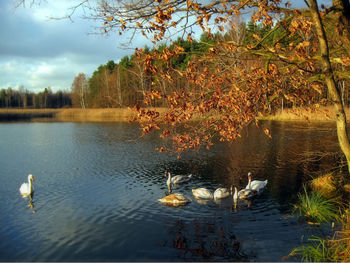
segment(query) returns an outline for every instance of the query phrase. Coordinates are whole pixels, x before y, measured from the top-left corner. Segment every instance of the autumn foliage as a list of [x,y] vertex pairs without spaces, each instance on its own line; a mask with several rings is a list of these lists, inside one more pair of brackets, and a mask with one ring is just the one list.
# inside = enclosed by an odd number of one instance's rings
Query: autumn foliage
[[[214,38],[213,30],[231,32],[237,30],[237,26],[229,23],[246,9],[253,10],[251,17],[252,23],[262,23],[264,27],[269,29],[263,34],[253,34],[250,43],[233,41],[223,35],[209,46],[206,53],[192,55],[184,69],[175,68],[171,62],[186,52],[181,46],[175,45],[144,54],[142,50],[136,50],[135,56],[144,60],[144,72],[151,78],[151,88],[143,91],[144,101],[136,105],[137,116],[134,120],[140,122],[143,136],[154,130],[160,130],[160,136],[173,143],[171,148],[161,147],[160,151],[170,150],[177,153],[204,146],[209,148],[216,137],[221,141],[230,141],[239,137],[243,128],[252,122],[259,126],[256,116],[273,113],[282,103],[289,104],[294,106],[326,104],[330,102],[324,94],[326,90],[324,85],[319,53],[319,41],[315,33],[314,24],[307,9],[301,10],[290,8],[289,2],[283,7],[280,1],[214,1],[204,4],[194,1],[171,1],[156,1],[150,5],[155,14],[151,16],[148,9],[141,15],[132,15],[134,10],[130,8],[129,16],[122,21],[121,32],[128,29],[136,30],[141,29],[142,34],[156,42],[163,40],[167,31],[181,24],[181,19],[174,18],[175,13],[182,13],[187,22],[183,22],[182,30],[186,33],[189,28],[197,26],[211,38]],[[336,41],[331,43],[331,47],[337,48],[332,59],[334,68],[348,71],[350,58],[348,49],[338,43],[342,38],[332,25],[328,29],[338,36]],[[166,104],[168,111],[161,115],[152,105],[156,105],[158,100]],[[171,90],[163,87],[181,80],[184,85]],[[331,24],[332,16],[325,10],[322,14],[324,20]],[[105,8],[106,17],[115,17],[120,14],[106,14],[112,8]],[[106,28],[112,29],[114,24],[107,19]],[[187,41],[192,41],[192,34],[187,32]],[[261,128],[267,135],[272,136],[267,129]],[[339,74],[339,81],[345,79]]]
[[[198,149],[202,146],[209,148],[215,140],[230,141],[238,138],[244,127],[252,122],[259,126],[258,115],[270,114],[286,105],[289,107],[324,104],[335,105],[338,140],[343,151],[350,164],[350,146],[346,125],[346,118],[343,107],[345,95],[345,88],[349,78],[350,54],[350,16],[348,10],[349,0],[332,0],[332,6],[319,6],[316,0],[304,0],[305,8],[292,7],[292,2],[277,0],[225,0],[213,1],[182,0],[96,1],[82,1],[74,9],[82,6],[90,11],[90,18],[101,22],[102,32],[107,33],[117,31],[118,35],[128,36],[130,40],[139,33],[156,45],[153,49],[137,49],[132,60],[124,60],[108,71],[109,66],[100,68],[89,81],[91,98],[100,98],[98,105],[105,103],[108,108],[116,103],[121,107],[128,105],[122,93],[123,76],[134,76],[125,78],[126,83],[134,83],[135,95],[130,96],[138,102],[135,108],[137,116],[134,120],[140,122],[143,136],[154,130],[160,130],[160,136],[165,139],[165,144],[159,151],[171,150],[178,154],[191,149]],[[196,42],[196,36],[200,30],[205,36],[205,41],[200,40],[200,47]],[[243,30],[239,19],[244,20],[250,19],[247,29]],[[167,111],[163,113],[158,112],[156,106],[166,107]],[[183,41],[193,44],[193,48],[187,48]],[[104,93],[100,92],[101,83],[105,83]],[[261,128],[270,137],[270,131]]]

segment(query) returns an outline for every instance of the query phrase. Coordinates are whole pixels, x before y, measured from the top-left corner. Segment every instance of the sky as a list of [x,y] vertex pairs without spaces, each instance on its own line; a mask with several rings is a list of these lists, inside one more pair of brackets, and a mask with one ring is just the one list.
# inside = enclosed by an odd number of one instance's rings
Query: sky
[[120,47],[121,38],[117,33],[109,36],[96,33],[97,24],[91,20],[81,19],[82,9],[73,16],[73,22],[68,19],[60,20],[54,20],[48,18],[64,16],[72,4],[72,0],[42,1],[40,5],[14,8],[14,0],[0,0],[0,89],[12,88],[17,89],[21,86],[31,91],[39,92],[50,86],[53,91],[70,89],[75,76],[81,72],[90,76],[96,70],[99,65],[104,64],[111,60],[117,61],[125,56],[133,54],[135,46],[142,47],[149,43],[143,38],[136,39],[133,46],[128,49],[124,49]]
[[[74,79],[79,73],[84,73],[90,77],[100,64],[104,64],[111,60],[118,62],[123,56],[133,54],[135,47],[153,46],[142,36],[137,36],[129,47],[129,49],[121,48],[121,43],[126,41],[126,35],[121,36],[117,33],[107,36],[103,34],[93,34],[100,25],[92,20],[81,19],[84,10],[78,10],[73,17],[73,22],[68,19],[58,20],[49,19],[52,17],[61,17],[65,15],[70,7],[82,0],[69,0],[41,1],[39,5],[14,8],[16,0],[0,0],[0,89],[12,88],[17,89],[21,86],[30,91],[39,92],[50,86],[53,91],[62,90],[69,90]],[[303,0],[293,0],[292,4],[302,4]],[[327,3],[331,0],[322,0],[321,2]]]

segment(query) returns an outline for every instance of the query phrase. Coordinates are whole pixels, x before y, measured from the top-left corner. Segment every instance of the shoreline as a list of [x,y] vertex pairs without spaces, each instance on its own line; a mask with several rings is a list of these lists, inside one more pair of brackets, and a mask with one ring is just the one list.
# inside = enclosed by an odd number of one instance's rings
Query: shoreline
[[[136,113],[130,108],[99,108],[95,109],[91,108],[87,109],[75,108],[49,109],[30,109],[0,108],[0,122],[13,121],[51,121],[74,122],[127,122],[134,117]],[[287,121],[318,122],[335,122],[335,115],[333,107],[308,108],[297,108],[285,109],[273,115],[263,116],[258,116],[258,120]],[[346,115],[350,117],[350,108],[345,108]],[[161,112],[165,112],[166,108],[157,108]]]
[[[336,115],[334,109],[334,107],[330,106],[321,106],[319,107],[306,107],[300,108],[300,107],[284,109],[283,111],[281,110],[276,113],[272,115],[264,116],[259,116],[258,119],[260,120],[283,121],[299,121],[308,123],[311,122],[336,122]],[[346,107],[344,108],[347,118],[347,122],[349,122],[350,108]]]
[[50,121],[73,122],[128,122],[135,114],[132,109],[124,108],[123,109],[117,108],[93,109],[68,108],[58,109],[13,109],[0,109],[0,122],[9,121]]

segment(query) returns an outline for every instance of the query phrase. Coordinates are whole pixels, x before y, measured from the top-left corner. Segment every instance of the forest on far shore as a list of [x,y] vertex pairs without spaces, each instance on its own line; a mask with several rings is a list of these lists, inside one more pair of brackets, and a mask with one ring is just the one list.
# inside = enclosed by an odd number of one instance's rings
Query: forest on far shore
[[[235,25],[223,33],[219,32],[210,36],[206,32],[202,34],[199,40],[193,39],[184,40],[180,38],[168,45],[162,44],[152,49],[148,47],[138,50],[132,55],[123,57],[118,63],[111,60],[97,68],[90,77],[83,73],[79,73],[74,79],[71,86],[65,90],[53,92],[49,86],[42,91],[37,93],[28,90],[22,86],[18,89],[9,88],[0,90],[0,108],[118,108],[131,107],[137,104],[141,104],[145,99],[145,93],[153,90],[155,81],[164,94],[170,94],[183,88],[198,93],[198,87],[189,84],[185,78],[174,77],[179,72],[187,73],[189,61],[199,61],[210,54],[212,47],[217,48],[222,42],[232,41],[246,45],[263,36],[272,29],[272,27],[250,22],[246,24],[239,19],[231,23]],[[170,68],[169,81],[156,77],[147,67],[145,57],[155,52],[162,53],[166,50],[171,53],[174,49],[180,47],[185,51],[170,59],[170,65],[166,65],[165,62],[159,61],[153,63],[164,64],[164,68]],[[343,104],[348,107],[349,101],[349,92],[346,81],[342,80],[337,83],[341,93]],[[264,39],[264,43],[272,43],[281,37],[282,32],[278,29]],[[315,92],[316,100],[312,103],[320,103],[329,97],[325,86],[323,91]],[[255,63],[260,63],[260,57],[247,57],[240,67],[250,67]],[[283,107],[299,106],[281,97]],[[167,107],[167,100],[160,100],[154,105],[149,106]],[[293,41],[296,35],[285,41],[284,45],[289,46],[288,40]],[[205,62],[202,69],[206,67]]]

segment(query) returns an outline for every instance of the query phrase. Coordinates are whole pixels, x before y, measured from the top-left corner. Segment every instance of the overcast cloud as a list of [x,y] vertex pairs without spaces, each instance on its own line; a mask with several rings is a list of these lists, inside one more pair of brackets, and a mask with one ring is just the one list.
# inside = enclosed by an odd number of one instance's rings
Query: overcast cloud
[[[61,0],[48,3],[44,2],[39,6],[14,9],[13,1],[0,1],[0,23],[1,27],[0,36],[0,88],[17,88],[22,85],[26,89],[38,92],[47,87],[51,87],[53,91],[70,89],[74,77],[81,72],[90,75],[96,70],[99,65],[104,64],[109,60],[117,61],[124,56],[133,53],[132,46],[130,50],[121,49],[118,40],[117,34],[107,37],[105,35],[91,34],[97,25],[92,21],[80,19],[77,13],[72,22],[68,20],[51,20],[47,17],[64,15],[73,2],[68,0]],[[133,44],[140,47],[147,44],[145,40],[141,39]]]

